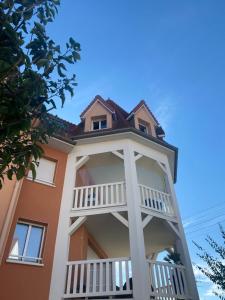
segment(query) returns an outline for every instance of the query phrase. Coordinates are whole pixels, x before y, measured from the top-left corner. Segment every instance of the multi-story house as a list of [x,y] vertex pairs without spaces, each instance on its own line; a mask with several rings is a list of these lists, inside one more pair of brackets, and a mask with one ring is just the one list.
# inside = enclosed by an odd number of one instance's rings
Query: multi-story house
[[[177,148],[164,141],[164,131],[144,101],[141,101],[129,114],[111,99],[105,100],[97,95],[81,115],[81,122],[77,125],[55,118],[61,125],[60,132],[44,146],[45,153],[37,169],[37,177],[33,181],[29,173],[22,181],[5,181],[4,189],[0,191],[0,299],[5,300],[109,299],[166,300],[199,299],[191,262],[181,221],[174,185],[176,181],[177,161]],[[162,259],[164,253],[174,253],[175,258],[180,256],[179,261],[167,262]]]

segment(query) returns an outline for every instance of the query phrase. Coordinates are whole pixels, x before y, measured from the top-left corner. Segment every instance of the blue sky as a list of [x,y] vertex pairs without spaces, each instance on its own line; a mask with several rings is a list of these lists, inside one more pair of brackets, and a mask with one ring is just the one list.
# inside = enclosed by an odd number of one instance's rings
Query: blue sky
[[[55,22],[49,26],[49,32],[54,39],[63,45],[71,35],[81,43],[82,50],[81,54],[82,60],[69,70],[77,74],[78,85],[74,100],[68,98],[64,108],[57,111],[57,115],[76,123],[79,119],[79,114],[96,94],[113,99],[129,111],[142,99],[146,101],[159,120],[166,132],[166,140],[179,148],[179,156],[178,179],[176,186],[182,216],[186,224],[187,235],[193,261],[198,262],[191,240],[193,239],[204,245],[204,238],[208,232],[218,239],[216,223],[220,221],[225,224],[225,141],[223,132],[225,117],[225,1],[193,0],[184,1],[118,0],[109,1],[103,0],[63,0],[58,16]],[[200,282],[201,300],[213,299],[209,295],[210,283]]]

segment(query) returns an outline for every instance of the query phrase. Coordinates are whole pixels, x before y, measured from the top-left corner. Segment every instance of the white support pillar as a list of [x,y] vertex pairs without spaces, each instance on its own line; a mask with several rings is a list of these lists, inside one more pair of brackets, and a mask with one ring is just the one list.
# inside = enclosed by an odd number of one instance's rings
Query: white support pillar
[[66,276],[66,264],[68,260],[69,245],[70,239],[68,231],[70,224],[70,213],[72,205],[73,197],[73,190],[75,183],[76,170],[75,166],[76,162],[76,157],[73,150],[68,156],[65,174],[64,184],[61,203],[57,233],[55,246],[55,250],[53,262],[53,266],[51,280],[50,291],[49,296],[49,300],[61,300],[64,293],[65,284]]
[[187,244],[183,227],[179,209],[178,205],[175,191],[172,177],[168,161],[166,164],[166,170],[169,187],[172,198],[174,211],[178,221],[178,225],[180,236],[180,240],[178,237],[176,245],[176,251],[180,254],[181,258],[182,261],[186,269],[186,274],[188,286],[188,293],[190,297],[189,299],[194,300],[199,300],[199,297],[197,288],[194,274],[191,261]]
[[145,254],[144,236],[143,231],[141,214],[140,203],[140,196],[138,188],[138,184],[134,152],[132,145],[128,141],[124,151],[124,164],[125,170],[126,188],[126,192],[128,211],[129,233],[130,245],[131,263],[132,267],[133,289],[133,296],[135,300],[149,300],[150,292],[149,279],[148,281],[149,275],[147,269],[147,264]]

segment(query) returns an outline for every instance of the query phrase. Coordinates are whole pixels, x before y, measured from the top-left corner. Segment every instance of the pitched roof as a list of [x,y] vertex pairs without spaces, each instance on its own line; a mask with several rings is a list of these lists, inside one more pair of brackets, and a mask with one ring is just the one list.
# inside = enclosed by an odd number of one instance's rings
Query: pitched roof
[[96,101],[98,101],[104,106],[111,112],[113,113],[114,111],[112,106],[110,106],[110,104],[105,101],[100,95],[96,95],[95,97],[84,110],[80,115],[81,118],[84,118],[85,113],[87,112]]
[[131,116],[131,115],[138,111],[142,106],[145,106],[149,113],[152,117],[158,126],[159,124],[159,122],[158,121],[148,106],[145,101],[146,100],[141,100],[130,113],[128,117],[128,120]]

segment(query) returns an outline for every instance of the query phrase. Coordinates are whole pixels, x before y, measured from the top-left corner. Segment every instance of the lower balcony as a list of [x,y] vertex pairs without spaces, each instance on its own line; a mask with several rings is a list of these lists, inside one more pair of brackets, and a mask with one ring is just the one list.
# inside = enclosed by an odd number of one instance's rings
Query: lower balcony
[[[125,182],[113,182],[115,183],[110,183],[94,185],[78,187],[74,188],[74,199],[72,209],[72,211],[77,211],[91,209],[95,209],[108,208],[118,206],[125,206],[127,202],[126,197],[126,187]],[[152,210],[158,213],[171,216],[173,215],[173,211],[171,202],[171,198],[170,194],[157,190],[141,184],[138,184],[139,188],[141,200],[141,206],[148,210]]]
[[[67,263],[67,275],[64,299],[118,299],[127,298],[132,299],[133,288],[131,264],[130,258],[117,258],[113,259],[103,259],[95,260],[73,261]],[[162,262],[146,260],[149,272],[149,291],[150,299],[161,300],[179,300],[187,298],[187,288],[185,274],[185,269],[182,265],[178,265]]]

